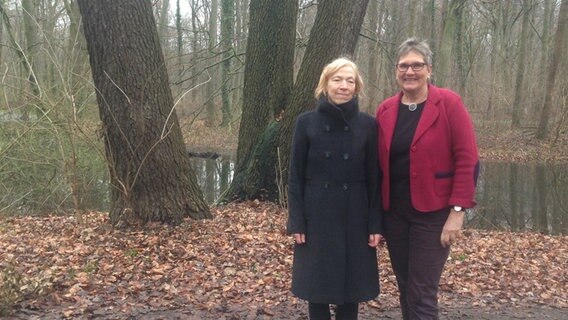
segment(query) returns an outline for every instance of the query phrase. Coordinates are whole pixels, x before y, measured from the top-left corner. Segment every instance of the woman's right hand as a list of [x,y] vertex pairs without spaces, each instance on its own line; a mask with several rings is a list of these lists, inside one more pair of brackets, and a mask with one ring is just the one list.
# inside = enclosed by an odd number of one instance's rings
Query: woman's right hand
[[306,238],[304,233],[295,233],[294,235],[293,233],[294,239],[296,244],[305,244],[306,242]]

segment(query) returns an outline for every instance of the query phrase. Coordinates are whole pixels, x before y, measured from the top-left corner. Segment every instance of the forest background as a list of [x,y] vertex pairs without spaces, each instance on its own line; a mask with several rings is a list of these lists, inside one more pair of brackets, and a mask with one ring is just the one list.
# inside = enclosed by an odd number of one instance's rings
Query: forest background
[[[366,95],[362,100],[363,110],[373,114],[378,103],[397,91],[393,65],[397,45],[410,36],[428,39],[434,52],[434,83],[459,92],[474,119],[483,160],[562,162],[568,161],[568,112],[567,108],[568,78],[561,70],[566,63],[566,1],[541,0],[493,1],[433,0],[429,1],[353,1],[363,7],[362,25],[350,54],[361,68],[366,84]],[[98,107],[81,15],[77,2],[68,0],[1,0],[0,59],[2,71],[0,110],[0,211],[4,217],[57,214],[86,223],[85,230],[100,217],[90,219],[89,211],[116,206],[112,203],[126,194],[127,187],[117,196],[109,189],[115,179],[108,151],[105,147],[106,127],[101,121],[104,113]],[[151,8],[173,100],[173,113],[177,116],[185,145],[193,155],[236,155],[235,178],[255,161],[239,155],[239,147],[256,144],[244,130],[258,126],[242,116],[247,112],[257,116],[270,108],[266,119],[280,121],[286,103],[252,106],[245,93],[247,55],[253,3],[261,7],[257,12],[274,12],[265,17],[282,29],[264,30],[275,38],[285,28],[293,30],[294,38],[280,40],[292,52],[290,77],[299,81],[312,32],[322,1],[286,1],[296,6],[294,19],[275,19],[284,12],[291,12],[281,2],[220,0],[151,1]],[[224,200],[269,199],[284,205],[282,176],[270,170],[275,192],[258,192],[254,178],[236,179]],[[97,265],[82,264],[76,268],[90,275],[101,268],[98,259]],[[555,301],[549,305],[566,308],[566,288]],[[18,270],[16,261],[3,265],[3,274]],[[557,259],[566,262],[566,248],[561,246]],[[228,207],[213,208],[217,219]],[[20,303],[25,295],[14,294],[14,302]],[[259,82],[255,91],[262,91],[268,84]],[[8,220],[1,230],[6,231],[15,220]],[[197,209],[206,212],[197,218],[211,217],[207,209]],[[356,13],[331,12],[339,17]],[[331,38],[343,43],[345,39],[332,34]],[[46,286],[53,290],[54,280],[50,278]],[[229,215],[235,221],[247,216]],[[253,207],[264,207],[255,202],[246,202]],[[565,271],[556,276],[566,281]],[[257,64],[270,60],[266,54]],[[43,286],[36,282],[34,294]],[[150,213],[143,221],[154,221]],[[155,114],[145,114],[152,122]],[[285,85],[279,91],[293,90]],[[316,49],[323,51],[328,48],[324,45]],[[303,105],[305,111],[313,105]]]

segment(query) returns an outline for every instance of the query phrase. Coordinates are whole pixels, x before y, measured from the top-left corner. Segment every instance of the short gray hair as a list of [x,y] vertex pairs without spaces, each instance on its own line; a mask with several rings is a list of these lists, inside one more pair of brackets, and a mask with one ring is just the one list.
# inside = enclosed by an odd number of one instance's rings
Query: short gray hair
[[422,55],[425,61],[424,62],[428,65],[432,65],[432,52],[426,40],[419,41],[416,37],[411,37],[403,42],[398,49],[397,58],[397,62],[404,56],[411,52],[414,52],[418,54]]

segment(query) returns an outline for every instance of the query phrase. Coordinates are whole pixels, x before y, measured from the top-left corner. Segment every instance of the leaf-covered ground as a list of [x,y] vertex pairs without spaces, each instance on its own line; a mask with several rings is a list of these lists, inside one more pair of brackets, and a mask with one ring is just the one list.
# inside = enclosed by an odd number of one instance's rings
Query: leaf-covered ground
[[[178,228],[152,224],[142,231],[113,230],[109,225],[106,213],[97,213],[67,217],[62,216],[7,218],[0,220],[0,272],[11,277],[4,277],[0,286],[4,290],[15,287],[24,294],[13,307],[11,318],[20,319],[306,319],[306,304],[289,293],[293,241],[285,233],[285,211],[269,203],[248,202],[214,208],[215,219],[205,221],[187,221]],[[440,298],[442,319],[568,319],[568,237],[525,233],[490,232],[465,229],[463,239],[454,246],[442,280]],[[382,293],[376,300],[363,304],[361,308],[361,319],[399,319],[396,288],[385,247],[379,250]]]

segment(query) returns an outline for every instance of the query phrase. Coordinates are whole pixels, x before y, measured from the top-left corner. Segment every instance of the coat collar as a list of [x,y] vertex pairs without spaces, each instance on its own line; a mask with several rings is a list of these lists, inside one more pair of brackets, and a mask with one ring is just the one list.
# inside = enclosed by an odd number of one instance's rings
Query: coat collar
[[[441,98],[441,95],[439,89],[433,85],[428,84],[428,96],[414,136],[412,144],[415,144],[418,139],[428,130],[439,116],[439,108],[438,104]],[[398,115],[398,107],[401,101],[403,93],[401,91],[386,103],[383,111],[378,115],[380,127],[386,143],[387,148],[389,151]]]
[[358,105],[358,100],[356,97],[347,102],[342,104],[336,105],[328,101],[328,100],[324,95],[318,100],[317,110],[324,113],[329,115],[335,119],[349,123],[352,118],[357,114],[359,110]]

